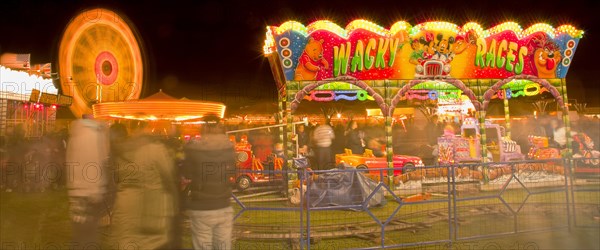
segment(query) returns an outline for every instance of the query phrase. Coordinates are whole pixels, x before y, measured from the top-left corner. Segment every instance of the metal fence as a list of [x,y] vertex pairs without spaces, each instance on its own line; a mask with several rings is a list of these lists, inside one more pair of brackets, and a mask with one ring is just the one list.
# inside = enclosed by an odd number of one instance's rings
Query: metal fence
[[[417,167],[413,171],[388,177],[389,169],[335,169],[323,171],[310,171],[303,169],[292,171],[266,171],[261,173],[273,176],[286,176],[291,178],[273,186],[254,186],[251,191],[238,192],[233,195],[236,211],[234,232],[236,247],[244,249],[288,249],[392,248],[416,246],[437,245],[450,248],[454,244],[475,239],[530,232],[563,229],[567,230],[576,227],[599,227],[600,209],[600,186],[596,175],[599,168],[587,159],[551,159],[542,161],[538,160]],[[339,175],[340,182],[352,181],[349,176],[356,178],[359,174],[368,179],[371,186],[362,189],[354,187],[340,191],[339,183],[335,181],[323,182],[320,178]],[[347,204],[336,204],[340,199],[340,195],[346,195]],[[319,185],[325,192],[314,191]]]

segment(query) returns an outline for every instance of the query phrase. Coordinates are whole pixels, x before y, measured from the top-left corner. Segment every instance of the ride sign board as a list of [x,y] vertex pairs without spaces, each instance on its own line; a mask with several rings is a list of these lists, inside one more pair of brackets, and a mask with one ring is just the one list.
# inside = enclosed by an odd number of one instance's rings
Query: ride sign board
[[343,28],[329,21],[317,21],[306,26],[294,21],[287,22],[277,27],[272,26],[268,27],[264,50],[265,54],[277,53],[286,81],[315,81],[347,76],[362,80],[409,79],[428,77],[445,77],[479,79],[505,78],[517,75],[530,75],[545,79],[565,78],[573,56],[583,32],[569,25],[565,25],[555,28],[547,24],[535,24],[524,30],[518,24],[511,22],[504,23],[486,30],[476,23],[468,23],[460,27],[454,24],[445,22],[427,22],[412,26],[405,22],[396,22],[389,30],[364,20],[355,20]]

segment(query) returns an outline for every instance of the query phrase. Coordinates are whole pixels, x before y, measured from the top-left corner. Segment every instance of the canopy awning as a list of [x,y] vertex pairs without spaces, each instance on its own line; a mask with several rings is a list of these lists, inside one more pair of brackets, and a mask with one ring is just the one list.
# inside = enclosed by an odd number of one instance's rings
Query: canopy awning
[[190,100],[186,98],[178,99],[170,96],[161,91],[158,92],[146,98],[137,100],[132,100],[121,102],[113,102],[99,103],[92,106],[94,117],[99,118],[118,118],[142,120],[159,120],[182,121],[202,118],[209,114],[213,114],[223,118],[226,106],[222,103],[214,102]]

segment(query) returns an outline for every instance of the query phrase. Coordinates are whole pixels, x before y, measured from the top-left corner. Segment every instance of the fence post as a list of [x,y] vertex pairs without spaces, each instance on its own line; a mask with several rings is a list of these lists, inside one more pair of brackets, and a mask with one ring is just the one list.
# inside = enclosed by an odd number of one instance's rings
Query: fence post
[[458,225],[457,220],[458,222],[457,213],[457,201],[456,182],[455,175],[456,166],[452,165],[449,167],[451,167],[452,187],[451,191],[452,195],[453,211],[453,221],[452,225],[453,231],[453,237],[451,238],[451,242],[452,242],[456,241],[458,233]]
[[451,208],[455,202],[453,200],[454,195],[453,194],[451,181],[453,184],[454,180],[454,168],[450,165],[446,165],[447,171],[447,182],[448,204],[448,220],[449,234],[449,238],[448,249],[452,249],[454,238],[454,234],[455,232],[453,228],[454,221],[453,220],[453,216],[455,219],[455,215],[454,217],[452,212],[456,210]]
[[303,179],[304,177],[306,181],[306,186],[307,188],[305,198],[306,200],[304,204],[306,204],[306,214],[307,212],[306,221],[306,229],[307,235],[306,233],[307,250],[310,250],[311,245],[310,230],[311,232],[310,225],[310,209],[311,207],[309,203],[310,201],[310,183],[312,179],[312,177],[310,178],[308,177],[306,169],[304,169]]
[[[576,225],[575,199],[573,187],[573,178],[572,159],[570,156],[562,160],[565,172],[565,185],[567,213],[568,227],[570,233],[572,229],[572,224],[575,223]],[[571,210],[569,206],[572,206],[572,215]],[[572,194],[569,199],[569,193]],[[573,220],[570,220],[572,216]]]
[[[298,168],[297,170],[297,174],[300,185],[299,187],[300,197],[300,205],[299,209],[300,213],[300,222],[299,233],[300,237],[299,242],[300,248],[301,250],[305,247],[303,247],[304,243],[304,234],[303,225],[304,221],[303,218],[304,210],[303,212],[303,207],[305,204],[303,188],[304,179],[306,175],[306,168],[302,167],[304,168]],[[302,170],[302,174],[300,173]]]

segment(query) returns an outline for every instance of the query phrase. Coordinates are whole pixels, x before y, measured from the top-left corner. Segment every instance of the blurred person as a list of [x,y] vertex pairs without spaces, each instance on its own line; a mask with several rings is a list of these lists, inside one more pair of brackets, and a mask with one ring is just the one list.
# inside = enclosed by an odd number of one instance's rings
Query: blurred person
[[452,138],[456,137],[456,134],[454,126],[448,124],[444,126],[443,132],[443,136],[448,138]]
[[324,123],[316,127],[313,132],[312,138],[314,143],[316,147],[316,155],[317,161],[316,170],[324,170],[334,166],[332,151],[331,149],[332,143],[335,138],[335,134],[333,128],[329,125],[329,121],[327,119]]
[[109,156],[108,175],[112,177],[108,182],[106,187],[107,191],[105,198],[106,205],[112,211],[115,199],[117,189],[117,185],[116,181],[118,181],[116,177],[118,173],[117,170],[117,146],[124,142],[128,136],[128,132],[127,128],[124,124],[118,121],[109,126],[109,146],[110,144]]
[[[555,145],[557,144],[560,148],[564,148],[566,147],[567,137],[566,128],[558,119],[554,119],[549,123],[551,124],[553,141]],[[572,124],[572,128],[570,132],[570,136],[574,136],[578,133],[574,129],[577,128],[577,124],[578,123],[574,122]]]
[[351,121],[349,124],[348,129],[346,132],[346,143],[345,147],[351,150],[352,150],[353,154],[363,154],[364,152],[364,147],[366,146],[365,139],[365,133],[361,130],[358,129],[358,125],[356,121]]
[[8,136],[6,139],[6,148],[7,160],[4,166],[4,173],[3,178],[5,183],[4,192],[12,192],[21,189],[21,185],[23,172],[23,166],[25,163],[25,156],[28,150],[28,144],[25,138],[25,132],[23,124],[18,124],[13,128],[8,128],[6,132]]
[[302,124],[300,124],[297,129],[297,138],[298,148],[299,154],[304,155],[308,154],[309,150],[309,145],[308,147],[309,141],[309,137],[308,133],[305,129],[305,126]]
[[286,158],[283,143],[279,142],[277,143],[275,143],[273,152],[274,156],[278,158],[284,159]]
[[97,246],[99,247],[98,222],[106,208],[104,201],[108,179],[106,172],[106,161],[108,160],[109,152],[108,134],[104,124],[93,119],[92,115],[84,115],[83,118],[72,122],[66,150],[67,182],[70,206],[70,215],[72,222],[73,233],[72,238],[73,247],[77,249],[82,249]]
[[185,146],[185,159],[183,163],[183,173],[185,178],[191,180],[189,188],[190,194],[186,202],[185,209],[191,221],[192,240],[194,249],[232,249],[233,209],[230,204],[231,190],[228,180],[228,176],[235,175],[236,167],[236,156],[233,143],[227,137],[218,117],[214,116],[209,116],[204,119],[206,123],[202,126],[200,140],[191,142]]
[[343,126],[341,122],[338,122],[334,127],[333,125],[335,139],[332,142],[331,150],[332,148],[332,155],[338,154],[344,152],[344,148],[346,143],[345,138],[346,129],[344,125]]
[[256,157],[262,162],[266,162],[269,155],[272,154],[273,141],[273,137],[271,133],[266,130],[262,129],[254,133],[252,137],[250,143],[252,146],[252,150]]
[[148,133],[147,128],[147,123],[142,121],[135,121],[130,125],[131,135],[121,142],[115,144],[116,177],[118,177],[111,228],[110,246],[119,249],[174,249],[172,238],[174,232],[173,221],[178,210],[177,183],[178,179],[173,161],[165,145]]
[[437,115],[433,115],[430,122],[428,122],[425,128],[425,130],[427,138],[427,144],[430,146],[436,145],[438,137],[442,134],[442,129],[439,122],[439,118]]
[[384,145],[381,143],[379,138],[372,138],[368,140],[367,144],[367,148],[370,149],[375,157],[382,157],[386,156],[386,153],[384,149],[383,148]]
[[539,119],[538,120],[537,118],[532,131],[532,135],[537,136],[548,137],[553,140],[552,135],[551,126],[549,117],[546,115],[541,115]]

